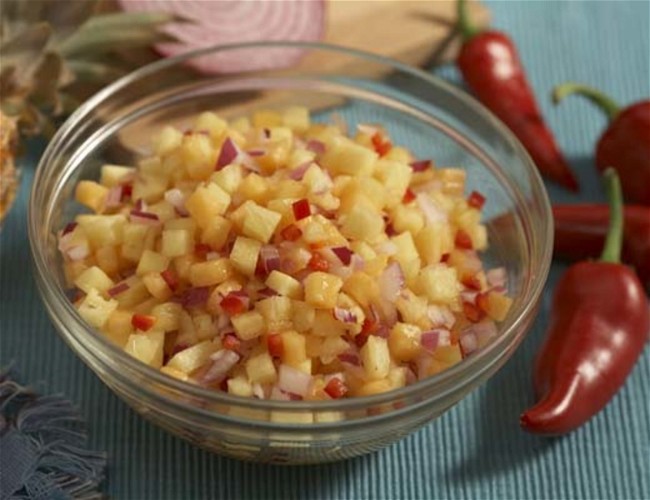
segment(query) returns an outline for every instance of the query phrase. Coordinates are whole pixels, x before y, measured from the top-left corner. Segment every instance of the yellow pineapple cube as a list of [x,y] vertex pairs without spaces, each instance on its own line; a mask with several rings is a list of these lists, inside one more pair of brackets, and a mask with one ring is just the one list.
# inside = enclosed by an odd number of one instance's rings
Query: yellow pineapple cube
[[328,364],[335,360],[341,354],[349,349],[349,344],[341,336],[327,336],[324,340],[321,346],[319,357],[324,364]]
[[406,149],[402,147],[397,146],[393,146],[383,158],[387,160],[392,160],[407,164],[411,163],[414,159],[410,152]]
[[375,152],[355,143],[349,139],[343,137],[339,137],[331,141],[327,150],[321,159],[321,164],[334,175],[345,174],[355,176],[371,176],[378,156]]
[[84,215],[77,216],[76,220],[86,236],[92,248],[96,249],[105,246],[118,245],[122,243],[123,233],[127,220],[125,216],[120,214],[114,215]]
[[465,190],[466,171],[458,168],[443,168],[436,170],[436,177],[442,181],[442,189],[443,193],[452,196],[462,196]]
[[343,286],[343,291],[351,296],[358,303],[365,308],[369,307],[370,303],[375,301],[379,296],[379,286],[374,278],[363,272],[355,272],[348,278],[346,280]]
[[217,351],[217,346],[209,340],[204,340],[175,354],[167,363],[166,367],[174,369],[186,374],[190,374],[207,363],[211,355]]
[[302,184],[308,187],[308,188],[311,193],[318,193],[325,192],[333,187],[332,179],[317,164],[312,163],[305,172],[302,179]]
[[177,330],[179,329],[181,312],[183,312],[183,306],[180,304],[172,302],[167,302],[154,306],[151,310],[150,314],[156,317],[156,328],[166,332]]
[[168,300],[173,294],[166,282],[161,276],[160,272],[151,272],[142,276],[142,281],[148,292],[155,298],[159,300]]
[[128,289],[118,294],[114,298],[118,302],[120,307],[124,309],[131,308],[141,303],[150,297],[150,295],[145,286],[141,278],[134,275],[123,281],[128,285]]
[[215,183],[225,191],[231,195],[237,191],[243,179],[243,171],[241,166],[236,164],[232,164],[224,167],[210,176],[210,182]]
[[167,366],[163,366],[160,368],[160,372],[178,380],[186,382],[190,381],[189,376],[185,373],[173,368]]
[[461,286],[458,280],[456,269],[445,264],[437,264],[424,267],[421,273],[418,277],[418,289],[428,297],[430,301],[440,304],[453,304],[458,300],[461,289]]
[[282,218],[281,214],[265,208],[254,203],[249,206],[247,216],[244,220],[242,230],[244,235],[255,239],[263,243],[267,243],[270,239]]
[[285,330],[291,327],[292,311],[293,304],[290,298],[282,296],[272,296],[257,302],[255,307],[262,315],[266,324],[267,331],[272,332],[276,332]]
[[212,248],[216,250],[222,249],[226,242],[230,233],[232,226],[230,220],[218,215],[217,217],[213,218],[208,226],[204,228],[201,237],[201,242],[208,245]]
[[215,324],[210,314],[205,313],[203,314],[198,314],[192,317],[194,324],[196,334],[199,340],[210,340],[215,338],[219,333]]
[[252,116],[252,123],[254,127],[259,128],[269,128],[278,126],[282,125],[283,121],[282,116],[278,112],[270,110],[262,109],[254,112]]
[[343,285],[343,281],[337,276],[322,272],[313,272],[304,280],[305,302],[317,308],[332,308],[336,305],[339,292]]
[[144,250],[141,257],[136,270],[136,274],[139,276],[150,273],[159,273],[165,270],[169,267],[170,259],[166,256],[150,250]]
[[110,190],[106,187],[93,181],[82,180],[76,185],[75,196],[76,201],[92,210],[96,213],[101,213],[104,209],[107,195]]
[[415,324],[422,329],[430,328],[431,324],[427,314],[428,302],[426,298],[414,294],[411,290],[407,288],[401,292],[400,296],[397,297],[395,304],[403,320],[407,323]]
[[384,221],[380,213],[362,205],[353,208],[344,220],[342,225],[341,232],[346,238],[369,242],[372,243],[377,241],[385,232]]
[[392,383],[388,378],[384,378],[379,380],[374,380],[366,383],[359,387],[359,389],[355,391],[354,396],[369,396],[379,394],[390,391],[394,388]]
[[382,379],[388,376],[390,369],[390,353],[388,343],[386,339],[376,336],[369,336],[366,343],[360,350],[360,356],[366,377],[370,380],[377,380]]
[[253,397],[253,389],[251,384],[246,378],[242,377],[234,377],[227,380],[227,387],[228,393],[239,396],[246,397]]
[[75,286],[87,294],[94,289],[101,293],[105,292],[115,284],[106,274],[103,270],[96,266],[92,266],[81,273],[74,281]]
[[215,183],[199,186],[190,197],[186,200],[185,205],[187,210],[201,228],[207,228],[213,218],[224,214],[231,203],[231,199],[230,195]]
[[131,334],[125,347],[125,351],[142,362],[154,368],[159,368],[162,366],[164,342],[165,338],[165,333],[161,331],[150,331],[146,333]]
[[193,251],[194,247],[194,242],[192,236],[189,231],[181,229],[167,229],[162,231],[162,235],[161,254],[166,257],[171,258],[183,256]]
[[235,269],[248,276],[253,276],[254,274],[258,259],[259,254],[262,244],[258,241],[248,238],[242,237],[238,237],[235,241],[229,257]]
[[306,343],[306,337],[297,332],[292,330],[281,333],[281,338],[283,347],[282,362],[295,368],[300,369],[301,364],[307,360]]
[[268,200],[268,196],[270,191],[269,184],[266,178],[254,173],[249,173],[242,181],[239,186],[237,191],[243,199],[250,200],[256,203],[265,204]]
[[154,203],[162,199],[166,190],[168,189],[168,180],[158,175],[152,175],[141,175],[137,177],[133,183],[132,196],[133,200],[141,199],[148,203]]
[[118,165],[106,164],[101,167],[100,176],[100,184],[109,188],[120,185],[124,180],[134,175],[136,170],[132,167],[122,166]]
[[513,303],[513,299],[500,293],[494,292],[489,292],[486,296],[487,302],[485,310],[489,317],[497,321],[503,321],[506,317]]
[[462,359],[462,354],[461,349],[459,343],[454,345],[448,345],[440,346],[434,351],[433,356],[434,359],[446,364],[447,366],[451,366],[461,361]]
[[297,300],[302,298],[302,287],[301,283],[292,277],[276,270],[273,270],[269,275],[265,283],[269,287],[281,295]]
[[397,389],[406,385],[406,381],[407,367],[395,367],[390,370],[388,377],[387,377],[391,384],[393,389]]
[[247,377],[251,383],[270,384],[274,383],[277,379],[277,373],[272,359],[269,354],[265,352],[249,358],[245,365]]
[[162,156],[169,154],[181,145],[183,137],[183,134],[178,130],[170,126],[165,126],[162,130],[154,142],[154,148],[157,155]]
[[296,132],[305,133],[310,126],[310,120],[309,111],[306,107],[298,106],[292,106],[287,108],[286,108],[282,114],[282,123]]
[[120,270],[121,262],[118,250],[118,248],[114,246],[99,247],[95,253],[95,259],[99,267],[104,270],[105,273],[109,275],[114,275]]
[[120,248],[120,255],[126,260],[133,262],[139,262],[140,259],[150,240],[149,234],[153,234],[153,228],[141,224],[131,223],[124,224],[123,235],[123,243]]
[[213,140],[219,140],[226,134],[228,126],[227,122],[216,114],[212,112],[203,112],[198,117],[192,129],[197,132],[208,132],[210,136]]
[[190,268],[189,277],[192,286],[199,287],[217,285],[224,282],[232,276],[233,272],[230,260],[227,258],[221,258],[193,264]]
[[132,314],[127,311],[116,309],[110,315],[104,327],[104,332],[109,339],[119,347],[124,348],[127,342],[129,337],[134,331],[131,323],[132,319]]
[[375,167],[374,176],[382,182],[385,187],[385,203],[387,207],[392,207],[402,203],[402,199],[406,190],[409,186],[412,174],[412,169],[408,164],[392,160],[381,159],[376,162]]
[[348,325],[338,321],[330,310],[317,309],[319,310],[316,310],[311,332],[314,335],[322,337],[337,336],[342,336],[346,334],[348,329]]
[[421,349],[420,339],[422,333],[419,327],[412,324],[404,323],[396,323],[391,330],[388,341],[389,348],[392,355],[397,361],[411,361],[420,353]]
[[449,224],[441,222],[424,227],[415,237],[415,243],[423,263],[428,264],[435,264],[439,263],[443,255],[451,252],[454,248],[454,241]]
[[238,337],[243,340],[250,340],[263,334],[266,330],[266,326],[263,315],[256,311],[248,311],[248,312],[232,317],[231,320],[235,331]]
[[311,329],[314,323],[316,309],[313,306],[297,299],[292,305],[292,312],[293,310],[292,319],[293,327],[300,332],[305,332]]
[[383,184],[376,179],[371,177],[365,177],[361,178],[354,178],[345,184],[340,193],[340,212],[346,214],[350,212],[357,206],[362,206],[370,208],[377,212],[381,211],[385,207],[386,201],[386,189]]
[[413,235],[418,234],[424,226],[424,218],[420,210],[414,206],[410,206],[399,204],[392,209],[392,220],[393,228],[398,232],[409,232]]
[[169,220],[176,219],[176,210],[172,204],[164,200],[157,203],[151,204],[147,209],[147,211],[154,214],[158,216],[159,220],[164,223]]
[[217,151],[213,148],[211,139],[205,135],[201,134],[191,134],[184,136],[181,147],[182,156],[184,165],[190,178],[194,180],[204,180],[212,174],[217,156]]
[[113,299],[105,300],[97,290],[91,289],[78,307],[78,311],[81,317],[92,326],[99,329],[102,328],[107,321],[109,317],[118,307],[118,302]]
[[[285,199],[291,199],[296,200],[305,197],[307,191],[304,183],[290,179],[284,179],[271,186],[271,194],[272,198],[284,200]],[[270,202],[266,206],[270,208]]]
[[165,221],[163,228],[165,230],[186,230],[190,235],[193,240],[197,229],[196,222],[192,218],[188,217],[182,217],[180,218],[176,218]]

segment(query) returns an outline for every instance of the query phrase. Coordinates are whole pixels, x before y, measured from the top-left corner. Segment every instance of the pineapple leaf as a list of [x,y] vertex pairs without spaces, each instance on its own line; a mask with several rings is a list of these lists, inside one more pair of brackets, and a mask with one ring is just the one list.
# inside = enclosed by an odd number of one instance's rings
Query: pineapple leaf
[[126,71],[114,67],[109,64],[80,60],[72,60],[67,63],[69,68],[74,74],[76,76],[76,80],[81,82],[86,81],[95,83],[100,82],[110,82],[125,75]]
[[167,13],[150,12],[145,12],[123,13],[119,13],[105,14],[92,17],[80,28],[83,30],[103,30],[116,29],[120,30],[125,29],[153,29],[169,22],[176,20],[175,16]]
[[26,57],[30,62],[37,58],[45,48],[49,41],[52,31],[50,26],[46,23],[42,22],[29,26],[5,43],[0,46],[0,63],[2,66],[16,64],[16,61]]
[[61,108],[58,93],[58,86],[72,79],[72,75],[66,71],[62,58],[59,55],[52,52],[46,52],[40,62],[34,73],[33,80],[33,84],[30,95],[30,100],[41,110],[53,115],[60,114]]

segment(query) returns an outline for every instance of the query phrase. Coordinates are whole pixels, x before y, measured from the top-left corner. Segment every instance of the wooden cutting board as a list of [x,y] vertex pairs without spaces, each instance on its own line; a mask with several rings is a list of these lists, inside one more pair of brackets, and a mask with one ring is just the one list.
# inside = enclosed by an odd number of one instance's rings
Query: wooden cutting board
[[[327,8],[326,41],[332,43],[375,53],[394,58],[411,65],[420,66],[447,62],[454,59],[459,47],[459,42],[455,0],[329,0]],[[489,11],[483,4],[477,0],[469,1],[467,5],[472,23],[479,27],[488,26],[490,19]]]

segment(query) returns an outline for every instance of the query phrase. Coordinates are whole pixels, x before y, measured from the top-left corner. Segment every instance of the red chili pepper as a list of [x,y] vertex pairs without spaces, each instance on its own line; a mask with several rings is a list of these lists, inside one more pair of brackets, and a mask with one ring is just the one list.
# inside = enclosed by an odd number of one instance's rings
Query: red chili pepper
[[[577,260],[597,257],[604,244],[607,232],[610,211],[608,205],[587,204],[553,206],[553,212],[555,223],[554,256],[569,260]],[[637,274],[648,290],[650,290],[650,207],[639,205],[629,205],[624,207],[624,230],[622,256],[622,261],[635,268]]]
[[599,139],[596,148],[596,166],[601,172],[611,166],[618,172],[623,191],[628,201],[646,205],[650,205],[650,100],[646,100],[635,103],[623,109],[611,98],[598,90],[588,86],[572,82],[568,82],[555,87],[553,94],[553,100],[556,105],[565,97],[572,94],[578,94],[588,99],[602,110],[609,120],[609,125]]
[[279,358],[283,356],[284,352],[284,346],[282,336],[279,334],[270,334],[267,338],[267,346],[269,354],[273,357]]
[[577,180],[559,149],[551,132],[546,125],[539,109],[513,42],[506,34],[493,30],[478,32],[468,21],[465,0],[458,0],[458,16],[463,42],[457,63],[465,81],[481,102],[506,124],[522,143],[543,175],[573,191],[579,190]]
[[324,389],[327,394],[334,399],[338,399],[343,397],[348,393],[348,389],[344,382],[338,377],[333,377],[327,384]]
[[650,330],[650,312],[642,284],[630,268],[619,263],[623,229],[622,193],[616,172],[610,168],[605,174],[612,215],[610,228],[600,261],[583,261],[571,266],[561,279],[555,291],[547,336],[537,358],[534,373],[534,383],[539,401],[523,413],[519,421],[526,431],[542,434],[563,434],[580,427],[605,406],[623,384],[643,350]]
[[132,315],[131,324],[135,329],[143,331],[147,331],[153,327],[156,322],[157,318],[151,315],[137,314]]

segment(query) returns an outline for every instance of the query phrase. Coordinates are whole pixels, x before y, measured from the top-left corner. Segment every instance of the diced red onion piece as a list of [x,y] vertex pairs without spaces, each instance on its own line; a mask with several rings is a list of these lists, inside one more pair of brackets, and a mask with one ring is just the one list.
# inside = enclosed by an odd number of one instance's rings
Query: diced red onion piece
[[435,204],[435,202],[427,195],[423,193],[416,194],[416,200],[424,215],[426,219],[429,224],[434,224],[447,221],[447,214]]
[[130,221],[134,223],[152,226],[160,226],[161,222],[157,214],[149,212],[142,212],[134,210],[130,212]]
[[350,265],[353,253],[349,248],[340,246],[342,247],[334,247],[330,250],[337,256],[341,263],[347,266]]
[[273,400],[282,401],[290,401],[291,397],[286,393],[280,389],[277,385],[274,385],[272,389],[270,394],[269,399]]
[[491,287],[498,288],[503,288],[505,289],[507,281],[507,271],[503,266],[498,268],[491,269],[486,272],[486,278],[488,283]]
[[380,291],[382,298],[386,301],[394,301],[403,287],[405,282],[404,274],[398,262],[393,262],[388,265],[380,277],[379,282]]
[[146,212],[147,210],[147,205],[145,201],[140,198],[141,199],[136,200],[135,204],[134,205],[133,211],[138,212]]
[[264,389],[262,385],[258,383],[254,383],[252,386],[253,395],[257,398],[260,399],[265,399],[265,394]]
[[476,333],[472,330],[467,329],[462,331],[460,335],[459,341],[462,351],[464,355],[468,355],[472,353],[477,350],[479,346],[477,337]]
[[300,370],[299,370],[285,364],[282,364],[279,369],[278,380],[278,386],[282,391],[298,395],[304,397],[309,391],[312,381],[312,376]]
[[417,381],[417,376],[411,368],[407,368],[406,372],[405,379],[407,385],[411,385]]
[[71,233],[75,230],[78,225],[78,223],[74,222],[69,222],[64,228],[61,233],[61,237],[63,237]]
[[434,327],[438,327],[442,326],[447,328],[451,328],[454,324],[456,320],[455,316],[447,307],[443,306],[433,305],[429,305],[427,309],[427,315]]
[[273,245],[263,245],[260,251],[260,258],[263,266],[266,273],[269,273],[274,270],[279,270],[281,266],[281,263],[279,251],[277,247]]
[[383,324],[379,324],[373,334],[374,335],[378,337],[385,338],[387,339],[390,335],[390,329],[387,325]]
[[359,356],[355,353],[343,353],[338,355],[338,359],[343,363],[347,363],[352,365],[355,366],[360,366],[360,361]]
[[234,351],[227,349],[223,349],[218,351],[210,356],[211,366],[205,371],[198,382],[202,385],[209,385],[222,380],[231,369],[236,365],[239,360],[239,355]]
[[189,214],[185,206],[185,197],[179,189],[175,188],[169,190],[165,192],[164,199],[174,207],[177,213],[181,216],[185,216],[189,215]]
[[307,161],[298,166],[289,172],[289,178],[293,180],[300,181],[313,162]]
[[217,161],[215,169],[218,170],[234,162],[240,153],[239,149],[233,140],[229,137],[227,137],[223,144],[219,155]]
[[229,316],[225,314],[220,314],[222,315],[217,316],[216,322],[217,320],[216,326],[219,333],[219,334],[223,334],[227,328],[230,328],[230,318]]
[[339,307],[335,307],[333,311],[334,317],[339,321],[345,323],[357,323],[357,318],[355,314],[349,310]]
[[449,330],[441,328],[437,328],[432,330],[426,331],[421,334],[421,346],[429,352],[435,351],[438,347],[448,345],[450,344],[450,338],[451,334]]
[[419,161],[414,161],[409,164],[414,172],[422,172],[430,169],[432,165],[432,164],[431,160],[417,160]]
[[488,342],[497,337],[497,329],[495,323],[492,321],[482,321],[482,322],[473,324],[464,329],[462,333],[469,332],[473,332],[477,339],[479,348],[485,346]]
[[181,303],[186,307],[195,307],[204,304],[207,300],[209,296],[210,292],[209,287],[195,287],[187,290],[185,292],[181,298]]
[[128,283],[126,282],[121,282],[109,289],[108,288],[107,294],[112,297],[113,297],[128,290],[130,287]]
[[248,170],[256,173],[260,173],[261,169],[260,167],[254,158],[243,152],[240,155],[240,160],[243,167]]
[[270,297],[278,295],[278,293],[274,290],[269,287],[265,287],[257,291],[257,294],[262,297]]
[[113,187],[109,189],[105,202],[106,208],[114,208],[120,206],[122,198],[122,193],[123,189],[121,185]]
[[363,270],[365,266],[365,262],[363,258],[359,255],[354,253],[351,257],[351,268],[355,271],[361,271]]
[[318,155],[324,154],[326,150],[326,144],[321,141],[312,139],[307,142],[306,149]]
[[[165,12],[178,16],[181,20],[166,24],[162,31],[174,37],[175,41],[156,44],[155,48],[165,56],[175,56],[189,51],[217,45],[266,40],[314,41],[322,39],[325,23],[325,9],[323,1],[269,2],[265,1],[227,2],[144,0],[118,0],[123,10],[139,12]],[[267,47],[258,47],[218,52],[197,58],[189,63],[194,68],[207,74],[240,72],[282,68],[294,65],[299,61],[306,49],[296,48],[275,48],[271,45]]]
[[415,363],[416,367],[417,376],[418,380],[422,380],[428,377],[430,369],[432,362],[432,356],[428,355],[422,355],[417,358]]
[[476,305],[476,300],[478,296],[479,292],[475,290],[464,290],[460,293],[461,299],[462,301],[466,303],[472,304]]
[[252,157],[257,157],[264,156],[266,153],[267,152],[263,149],[253,149],[245,151],[247,154]]

